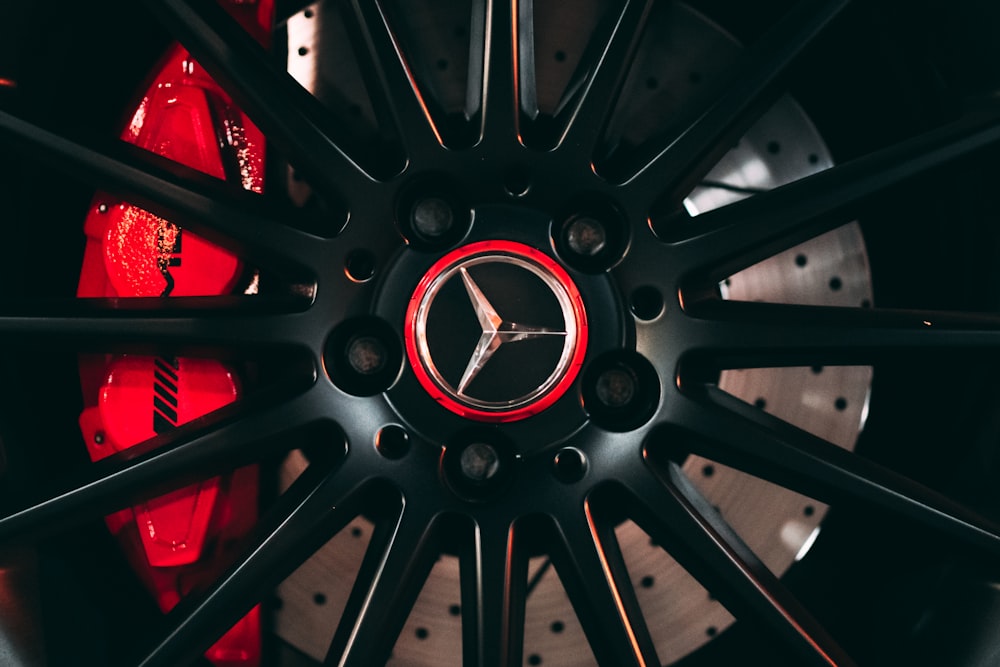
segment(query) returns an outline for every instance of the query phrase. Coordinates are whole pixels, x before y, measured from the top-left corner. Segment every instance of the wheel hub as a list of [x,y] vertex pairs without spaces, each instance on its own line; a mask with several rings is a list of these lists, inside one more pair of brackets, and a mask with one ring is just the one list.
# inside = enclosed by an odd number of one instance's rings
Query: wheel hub
[[477,421],[498,422],[514,421],[534,415],[555,403],[572,386],[586,353],[588,333],[587,320],[580,293],[568,273],[546,254],[524,244],[505,241],[483,241],[466,245],[445,255],[428,270],[413,294],[407,311],[405,335],[407,356],[419,383],[440,405],[457,414]]

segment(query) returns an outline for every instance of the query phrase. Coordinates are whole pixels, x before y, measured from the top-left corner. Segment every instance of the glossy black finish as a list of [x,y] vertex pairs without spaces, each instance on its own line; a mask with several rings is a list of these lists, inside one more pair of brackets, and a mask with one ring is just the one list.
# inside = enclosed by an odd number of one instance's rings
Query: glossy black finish
[[[870,198],[912,177],[988,148],[1000,139],[996,117],[961,122],[687,222],[672,207],[776,96],[779,76],[847,1],[802,2],[750,51],[745,64],[686,130],[627,179],[602,178],[593,168],[597,143],[618,96],[652,3],[630,0],[598,32],[580,93],[543,141],[526,110],[534,91],[533,75],[515,56],[531,28],[530,2],[473,1],[469,120],[471,145],[450,148],[382,9],[374,2],[343,3],[365,79],[387,138],[403,158],[390,169],[341,148],[332,118],[213,3],[148,0],[150,9],[227,89],[315,190],[346,211],[339,237],[317,237],[292,207],[226,187],[163,160],[117,145],[99,149],[64,139],[0,110],[0,144],[193,228],[286,279],[290,296],[148,301],[82,300],[0,302],[0,337],[29,349],[41,339],[64,348],[217,353],[221,347],[265,355],[277,350],[306,359],[288,391],[247,401],[91,467],[47,493],[10,499],[0,520],[0,539],[30,538],[84,521],[186,480],[289,449],[319,443],[344,455],[314,462],[300,480],[274,503],[245,551],[211,589],[193,595],[166,618],[167,629],[139,660],[145,666],[182,664],[196,657],[315,549],[362,511],[378,525],[327,658],[329,664],[366,667],[384,662],[437,556],[454,552],[461,560],[464,665],[482,667],[521,666],[527,557],[548,552],[601,665],[659,665],[613,532],[623,517],[635,520],[737,615],[757,624],[807,665],[853,665],[850,658],[680,475],[674,460],[697,452],[821,499],[841,500],[893,511],[927,530],[928,540],[950,539],[992,555],[1000,554],[1000,526],[907,478],[739,403],[713,386],[720,368],[871,362],[913,352],[996,354],[1000,344],[1000,318],[994,315],[725,303],[716,294],[717,279],[846,221]],[[462,485],[449,455],[471,441],[468,425],[421,395],[399,349],[407,296],[436,256],[469,238],[544,239],[532,242],[558,259],[550,224],[594,198],[611,203],[622,219],[620,256],[577,272],[590,321],[612,323],[585,360],[593,370],[607,354],[633,363],[643,397],[638,412],[595,414],[585,375],[569,398],[542,414],[496,429],[504,451],[504,483],[481,493]],[[473,212],[461,236],[407,246],[406,211],[424,194],[447,197]],[[366,325],[392,350],[392,361],[373,383],[344,369],[342,354]],[[624,317],[626,298],[650,289],[664,302],[635,321]],[[374,268],[375,280],[359,282],[343,270],[361,248]],[[402,421],[409,433],[405,446],[380,451],[376,440]],[[553,459],[568,444],[583,456],[557,479]],[[499,210],[518,219],[508,226],[483,224]],[[525,187],[511,188],[511,170],[524,177]]]

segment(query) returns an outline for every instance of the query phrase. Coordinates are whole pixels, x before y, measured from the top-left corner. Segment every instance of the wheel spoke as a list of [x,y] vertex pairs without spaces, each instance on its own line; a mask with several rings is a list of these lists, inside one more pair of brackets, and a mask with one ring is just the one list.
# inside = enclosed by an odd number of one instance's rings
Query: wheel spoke
[[271,393],[230,406],[180,427],[169,436],[160,436],[85,467],[80,476],[54,493],[40,494],[43,499],[19,507],[0,518],[0,540],[9,540],[25,535],[48,534],[66,525],[119,509],[139,500],[157,496],[190,482],[207,478],[214,474],[253,462],[270,453],[286,451],[302,444],[309,431],[322,417],[321,393],[313,389],[289,399]]
[[169,666],[192,663],[256,604],[276,585],[291,573],[362,510],[359,499],[363,495],[356,485],[353,469],[342,468],[331,474],[327,468],[314,463],[279,498],[255,528],[247,549],[236,563],[205,592],[183,600],[167,617],[168,632],[140,664],[144,667]]
[[805,664],[843,667],[855,664],[723,520],[716,510],[698,492],[675,464],[668,463],[665,471],[656,471],[664,478],[656,479],[651,474],[634,476],[627,482],[631,497],[625,501],[633,507],[633,520],[739,618],[760,624],[798,653]]
[[529,3],[523,3],[519,0],[474,0],[470,50],[470,95],[479,94],[476,106],[480,114],[482,146],[490,151],[501,150],[519,142],[520,90],[523,74],[520,68],[520,41],[522,35],[531,34],[532,16]]
[[659,665],[652,639],[640,609],[615,537],[613,522],[595,513],[589,500],[578,514],[559,518],[558,532],[561,539],[552,548],[552,561],[588,638],[595,657],[600,665],[621,667],[633,665],[647,667]]
[[657,232],[664,241],[676,244],[678,261],[688,270],[704,270],[708,276],[697,276],[698,280],[720,280],[742,269],[850,220],[864,200],[904,181],[1000,142],[1000,116],[992,115],[986,118],[968,118],[792,183],[673,225],[657,224]]
[[[950,534],[960,541],[995,554],[1000,552],[1000,526],[938,493],[856,454],[814,436],[745,403],[716,387],[707,387],[701,396],[677,396],[674,402],[676,423],[682,426],[684,433],[680,435],[689,451],[828,503],[843,501],[870,505],[897,513],[924,526]],[[659,448],[654,442],[649,451],[658,457],[668,455],[666,446]]]
[[348,34],[357,41],[355,47],[366,84],[378,110],[390,112],[389,122],[395,124],[412,160],[417,153],[423,154],[441,148],[442,140],[404,53],[378,2],[354,0],[346,8]]
[[286,72],[278,68],[267,53],[216,3],[199,2],[196,9],[188,0],[146,0],[150,10],[163,24],[194,56],[197,60],[234,98],[278,149],[287,156],[298,172],[317,190],[329,198],[343,198],[348,193],[369,191],[374,179],[340,148],[330,131],[332,120],[319,102]]
[[748,52],[741,67],[734,71],[726,86],[709,107],[696,119],[631,181],[630,188],[643,192],[666,192],[668,197],[678,203],[711,169],[732,145],[770,106],[781,92],[777,81],[789,65],[848,4],[850,0],[810,0],[798,4],[768,33],[763,36]]
[[981,364],[1000,353],[1000,315],[992,313],[973,313],[807,306],[718,300],[714,299],[685,308],[692,319],[692,337],[698,348],[681,366],[681,381],[685,380],[688,370],[713,372],[727,368],[753,368],[787,366],[867,364],[899,358],[908,359],[930,355],[974,355]]
[[590,66],[589,76],[574,105],[561,139],[561,144],[580,145],[585,149],[583,159],[590,160],[607,122],[617,103],[622,86],[633,62],[634,55],[653,5],[653,0],[626,0],[621,12],[614,16],[610,28],[610,35],[606,42],[595,54],[595,60]]
[[[289,270],[296,278],[315,271],[320,261],[318,239],[278,221],[296,222],[302,214],[290,209],[277,209],[269,200],[180,164],[122,142],[110,144],[100,150],[71,141],[0,111],[0,136],[5,143],[58,170],[121,197],[127,201],[195,232],[236,252],[244,259],[275,270]],[[303,272],[303,264],[311,270]]]
[[437,525],[431,514],[408,502],[396,517],[381,521],[372,537],[365,558],[337,630],[326,663],[345,667],[365,667],[384,664],[388,659],[394,644],[440,552],[435,533]]
[[525,605],[527,593],[527,557],[522,549],[515,525],[508,528],[489,525],[476,528],[462,555],[461,574],[463,637],[463,666],[468,667],[518,667],[523,664],[523,642]]
[[176,353],[208,347],[245,352],[294,345],[299,327],[297,316],[280,311],[300,308],[309,301],[304,297],[275,298],[252,296],[223,296],[215,297],[38,299],[0,300],[0,337],[22,348],[56,344],[62,348],[83,351],[108,352]]

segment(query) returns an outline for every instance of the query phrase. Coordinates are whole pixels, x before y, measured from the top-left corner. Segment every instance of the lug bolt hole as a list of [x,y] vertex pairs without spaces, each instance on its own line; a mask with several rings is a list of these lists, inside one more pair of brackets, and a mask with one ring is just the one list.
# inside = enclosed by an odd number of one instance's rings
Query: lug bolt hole
[[630,306],[633,313],[638,319],[648,321],[656,319],[663,312],[664,306],[663,296],[659,290],[651,286],[642,286],[633,291],[630,298]]
[[527,175],[523,170],[516,168],[511,168],[505,173],[503,178],[504,182],[504,188],[507,194],[512,197],[521,197],[527,194],[530,189],[531,185],[530,181]]
[[345,272],[349,279],[358,283],[362,283],[371,279],[375,273],[376,264],[374,256],[366,250],[359,249],[351,252],[347,257],[345,263]]
[[557,453],[553,462],[553,468],[556,478],[565,483],[574,483],[580,481],[585,475],[587,468],[587,460],[584,454],[580,450],[573,448],[564,448]]
[[409,449],[409,436],[406,430],[400,426],[396,425],[389,425],[382,428],[377,434],[375,443],[377,451],[386,458],[395,460],[401,458],[406,455]]

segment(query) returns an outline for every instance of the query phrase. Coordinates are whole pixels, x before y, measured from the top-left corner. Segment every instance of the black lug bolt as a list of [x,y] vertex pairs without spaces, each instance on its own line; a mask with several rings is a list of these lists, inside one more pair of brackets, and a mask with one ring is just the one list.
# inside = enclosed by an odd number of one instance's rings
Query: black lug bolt
[[500,458],[495,448],[487,443],[476,442],[471,444],[463,450],[460,456],[460,468],[463,475],[470,481],[474,483],[483,483],[496,476],[500,469]]
[[576,254],[582,257],[594,257],[607,246],[607,232],[603,224],[591,217],[582,216],[574,219],[567,225],[565,231],[567,247]]
[[374,375],[384,368],[388,352],[382,342],[371,336],[362,335],[354,338],[349,342],[347,352],[347,359],[352,369],[362,375]]
[[601,373],[597,379],[596,386],[596,396],[603,405],[609,408],[621,408],[627,406],[635,397],[637,389],[637,378],[628,368],[617,366],[608,369]]
[[660,386],[658,374],[649,361],[636,352],[622,350],[603,355],[594,361],[584,373],[582,385],[582,395],[584,406],[593,422],[602,428],[618,432],[630,430],[648,421],[653,415],[659,402]]
[[456,439],[446,446],[441,461],[444,478],[456,494],[469,502],[485,502],[495,498],[511,485],[517,468],[518,456],[511,442],[492,430],[472,429],[458,435]]
[[411,223],[414,230],[427,239],[437,239],[447,234],[455,224],[455,214],[450,204],[444,199],[434,196],[429,197],[417,199],[413,205],[411,212]]

